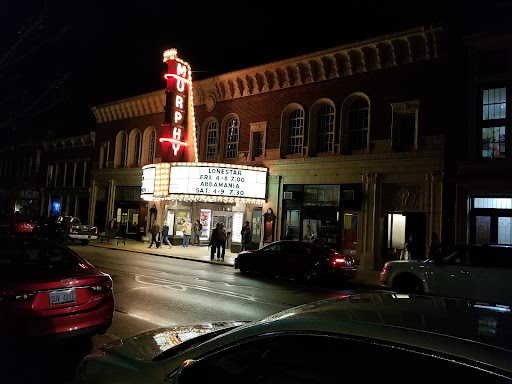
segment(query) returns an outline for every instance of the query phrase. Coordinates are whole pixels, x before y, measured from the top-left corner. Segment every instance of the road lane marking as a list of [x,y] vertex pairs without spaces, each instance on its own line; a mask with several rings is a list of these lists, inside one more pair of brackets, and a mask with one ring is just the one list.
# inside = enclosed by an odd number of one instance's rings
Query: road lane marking
[[192,284],[173,281],[170,280],[143,275],[136,275],[135,279],[138,283],[147,285],[156,286],[177,290],[184,291],[188,289],[196,290],[236,298],[259,303],[281,307],[285,309],[289,308],[292,306],[273,302],[257,298],[253,295],[248,295],[220,289],[213,288]]

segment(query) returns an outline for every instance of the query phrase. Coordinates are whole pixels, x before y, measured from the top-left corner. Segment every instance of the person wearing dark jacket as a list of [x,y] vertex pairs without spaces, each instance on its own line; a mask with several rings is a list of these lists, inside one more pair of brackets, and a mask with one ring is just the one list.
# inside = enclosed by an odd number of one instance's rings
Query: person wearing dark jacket
[[211,236],[210,238],[209,245],[211,248],[211,260],[214,260],[216,250],[217,246],[218,235],[218,231],[220,227],[220,223],[217,223],[216,227],[212,230]]
[[241,251],[248,250],[249,250],[249,245],[251,241],[252,235],[249,221],[246,221],[245,225],[243,226],[241,231],[242,243]]
[[156,248],[159,248],[160,245],[157,239],[157,236],[160,230],[160,226],[158,225],[156,220],[155,220],[152,227],[151,226],[151,231],[152,239],[150,244],[148,248],[151,248],[154,242],[156,244]]

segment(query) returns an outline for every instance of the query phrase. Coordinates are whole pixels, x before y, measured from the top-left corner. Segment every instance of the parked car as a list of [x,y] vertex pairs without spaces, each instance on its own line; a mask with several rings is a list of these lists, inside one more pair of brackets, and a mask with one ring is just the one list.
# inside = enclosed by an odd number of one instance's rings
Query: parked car
[[[80,241],[84,244],[88,244],[89,240],[98,239],[98,230],[96,226],[82,225],[80,220],[78,217],[68,216],[59,216],[57,217],[53,217],[41,218],[36,225],[33,232],[35,236],[59,241],[72,240],[76,240]],[[68,227],[67,231],[65,227]]]
[[58,216],[51,216],[49,217],[42,217],[38,219],[32,233],[34,236],[44,238],[46,239],[59,240],[62,238],[62,229],[61,222],[58,221]]
[[35,220],[29,217],[16,214],[10,215],[4,215],[0,216],[0,234],[4,236],[11,236],[31,234],[36,224]]
[[243,273],[259,272],[273,275],[305,280],[306,281],[314,281],[324,277],[334,277],[344,279],[352,279],[356,277],[355,261],[353,257],[342,255],[335,251],[327,247],[317,245],[313,243],[290,240],[284,240],[271,243],[261,249],[241,252],[235,259],[234,267],[238,269]]
[[49,336],[68,337],[84,334],[92,334],[105,331],[112,323],[114,307],[111,277],[96,268],[66,246],[53,241],[31,237],[32,238],[10,238],[2,240],[2,249],[0,253],[0,340]]
[[[70,230],[68,234],[68,237],[73,240],[80,240],[83,244],[87,244],[91,240],[98,238],[98,228],[95,226],[86,225],[81,223],[80,219],[77,217],[73,217],[69,216],[70,224]],[[63,222],[67,218],[62,217],[58,219]]]
[[401,293],[420,293],[480,300],[512,305],[512,246],[500,245],[458,245],[450,248],[438,256],[424,261],[390,261],[385,264],[380,276],[382,286]]
[[[202,383],[326,383],[353,382],[406,383],[415,382],[431,384],[448,372],[462,382],[508,382],[512,377],[512,313],[491,305],[476,305],[464,300],[416,295],[399,295],[392,293],[380,292],[330,299],[295,307],[259,321],[241,325],[234,322],[202,324],[198,326],[163,328],[104,346],[84,358],[76,370],[75,383],[177,383],[181,384]],[[389,368],[397,364],[401,367],[391,373]]]

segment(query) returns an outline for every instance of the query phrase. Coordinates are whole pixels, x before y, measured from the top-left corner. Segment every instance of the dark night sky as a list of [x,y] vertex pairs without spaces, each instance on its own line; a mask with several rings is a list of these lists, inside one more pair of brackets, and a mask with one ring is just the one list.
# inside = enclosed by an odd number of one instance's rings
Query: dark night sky
[[[24,54],[44,43],[35,53],[8,67],[0,66],[0,101],[10,98],[10,103],[0,103],[1,117],[12,116],[11,124],[1,126],[0,137],[16,138],[25,137],[27,132],[34,137],[44,136],[49,129],[56,137],[82,134],[95,129],[91,106],[164,88],[162,54],[165,49],[177,47],[179,56],[190,63],[197,79],[265,63],[342,44],[376,35],[422,25],[438,19],[447,12],[458,11],[460,2],[444,2],[452,4],[449,9],[440,1],[410,2],[361,1],[351,6],[345,1],[311,3],[305,7],[289,1],[281,6],[279,2],[211,2],[205,6],[198,2],[163,0],[95,0],[82,2],[65,0],[19,0],[0,2],[0,55],[13,47],[18,31],[34,24],[38,16],[45,15],[43,26],[34,37],[23,42],[16,54]],[[42,94],[46,95],[38,105],[39,109],[47,107],[46,112],[30,114],[21,112],[20,106],[30,104]]]

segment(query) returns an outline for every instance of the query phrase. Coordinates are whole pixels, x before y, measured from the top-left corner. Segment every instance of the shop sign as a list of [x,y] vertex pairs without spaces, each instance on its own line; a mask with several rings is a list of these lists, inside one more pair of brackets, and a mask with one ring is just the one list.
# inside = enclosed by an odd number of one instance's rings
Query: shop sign
[[142,177],[141,190],[141,194],[153,194],[154,192],[155,179],[156,169],[154,165],[148,167],[144,167],[142,171],[143,172]]

